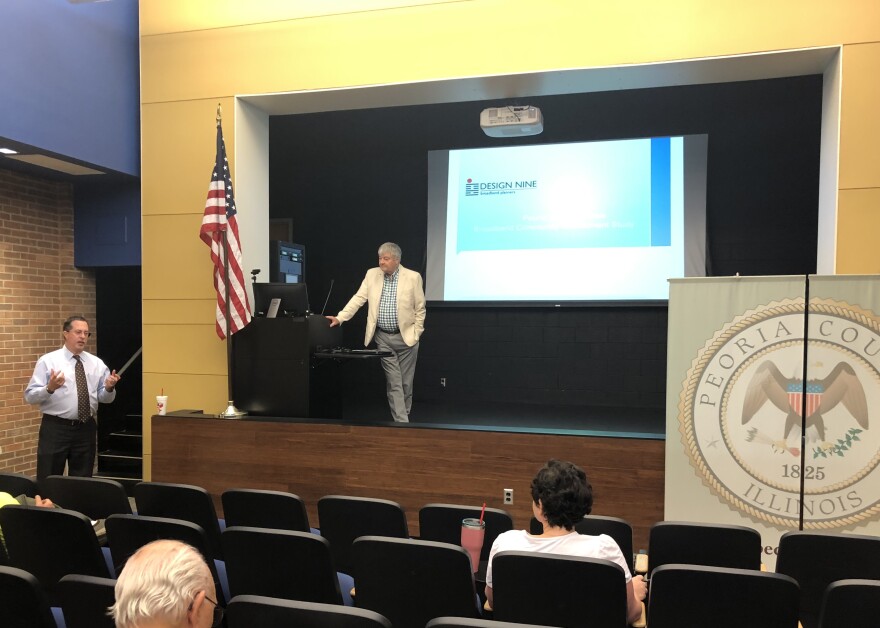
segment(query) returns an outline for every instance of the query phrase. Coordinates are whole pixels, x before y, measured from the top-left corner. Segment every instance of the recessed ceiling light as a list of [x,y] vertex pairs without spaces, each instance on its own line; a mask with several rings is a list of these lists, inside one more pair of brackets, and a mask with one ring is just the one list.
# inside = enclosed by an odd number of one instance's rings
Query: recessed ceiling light
[[4,154],[9,155],[17,154],[17,151],[13,150],[14,149],[4,148],[0,147],[0,154]]

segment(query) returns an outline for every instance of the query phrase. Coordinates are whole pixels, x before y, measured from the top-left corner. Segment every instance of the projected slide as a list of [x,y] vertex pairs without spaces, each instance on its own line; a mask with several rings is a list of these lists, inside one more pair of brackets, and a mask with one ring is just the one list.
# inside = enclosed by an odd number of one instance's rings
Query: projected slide
[[662,300],[668,297],[667,278],[704,275],[705,203],[705,135],[694,138],[668,137],[430,152],[429,157],[429,192],[427,296],[430,301],[474,302],[619,301]]
[[449,156],[449,190],[465,190],[457,205],[457,251],[598,247],[668,246],[670,242],[669,138],[623,142],[512,148],[487,160],[486,152],[500,149],[457,151]]

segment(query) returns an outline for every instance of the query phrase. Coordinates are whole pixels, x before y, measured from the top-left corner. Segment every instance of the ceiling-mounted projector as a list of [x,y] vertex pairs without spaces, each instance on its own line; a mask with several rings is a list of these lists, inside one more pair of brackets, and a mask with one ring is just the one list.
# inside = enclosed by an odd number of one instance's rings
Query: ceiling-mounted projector
[[503,106],[484,109],[480,115],[480,125],[485,134],[491,137],[514,137],[536,135],[543,131],[543,117],[539,108],[531,106]]

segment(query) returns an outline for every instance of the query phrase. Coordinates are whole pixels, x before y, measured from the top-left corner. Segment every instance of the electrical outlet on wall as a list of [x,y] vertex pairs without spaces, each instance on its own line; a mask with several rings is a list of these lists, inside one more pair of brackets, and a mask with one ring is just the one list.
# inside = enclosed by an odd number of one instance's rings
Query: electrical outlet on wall
[[513,505],[513,493],[514,493],[513,489],[505,488],[503,491],[503,503],[506,505]]

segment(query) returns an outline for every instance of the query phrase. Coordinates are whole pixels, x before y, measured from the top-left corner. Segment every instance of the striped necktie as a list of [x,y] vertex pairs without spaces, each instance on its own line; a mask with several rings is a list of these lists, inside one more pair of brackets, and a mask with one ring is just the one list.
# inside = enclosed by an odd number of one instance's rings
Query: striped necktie
[[84,368],[81,357],[78,355],[73,356],[76,361],[75,370],[75,375],[78,403],[78,417],[81,422],[87,421],[91,416],[91,411],[88,387]]

